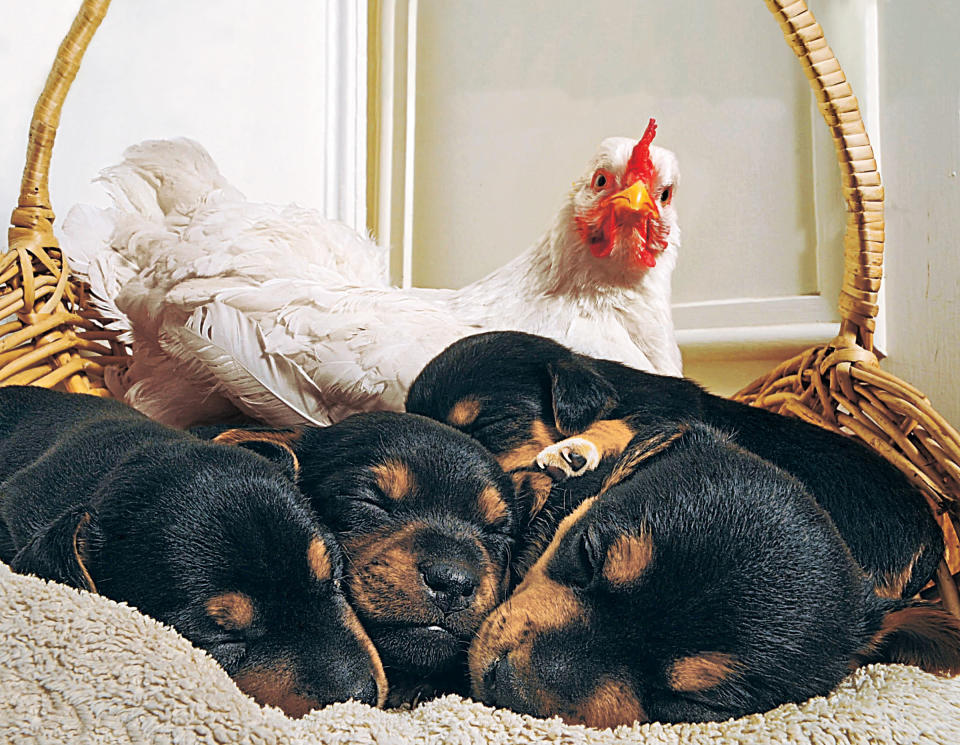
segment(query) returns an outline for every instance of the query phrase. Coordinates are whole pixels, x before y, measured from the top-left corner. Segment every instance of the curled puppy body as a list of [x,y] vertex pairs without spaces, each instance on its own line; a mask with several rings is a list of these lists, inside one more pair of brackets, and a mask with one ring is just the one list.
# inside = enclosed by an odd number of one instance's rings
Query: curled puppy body
[[[889,597],[912,597],[932,578],[943,553],[943,536],[923,495],[894,466],[858,442],[802,421],[709,394],[692,381],[642,372],[618,363],[579,355],[550,339],[517,332],[491,332],[458,340],[427,365],[411,386],[407,400],[408,410],[445,421],[473,436],[490,449],[508,471],[530,472],[538,465],[559,478],[588,474],[593,467],[606,474],[637,430],[661,420],[697,420],[731,433],[737,444],[776,464],[800,480],[833,519],[852,552],[873,581],[878,594]],[[596,484],[579,485],[571,478],[556,493],[543,481],[537,490],[532,476],[517,476],[535,513],[539,505],[574,504],[589,494]]]
[[380,658],[341,589],[342,554],[333,536],[317,521],[287,472],[254,453],[210,443],[153,422],[122,403],[79,394],[66,394],[33,387],[6,387],[0,391],[0,558],[15,570],[70,584],[129,604],[171,626],[198,647],[209,653],[243,690],[260,703],[278,706],[291,716],[301,716],[311,709],[351,698],[375,705],[385,702],[386,682]]
[[876,660],[917,664],[931,672],[955,674],[960,668],[960,622],[941,609],[925,604],[879,597],[825,512],[793,477],[702,424],[665,423],[641,431],[612,471],[598,496],[587,498],[561,522],[552,540],[508,600],[488,617],[469,653],[474,695],[485,703],[539,716],[559,715],[568,722],[604,728],[637,721],[678,722],[724,720],[829,693],[855,666]]
[[286,440],[300,466],[299,486],[323,521],[332,527],[346,555],[346,589],[354,607],[380,653],[390,684],[390,704],[398,704],[441,691],[467,692],[466,650],[485,617],[505,596],[508,567],[515,535],[513,484],[483,446],[454,429],[420,416],[384,412],[355,415],[327,428],[305,428],[295,432],[249,429],[202,429],[203,435],[249,447],[274,448],[277,438]]

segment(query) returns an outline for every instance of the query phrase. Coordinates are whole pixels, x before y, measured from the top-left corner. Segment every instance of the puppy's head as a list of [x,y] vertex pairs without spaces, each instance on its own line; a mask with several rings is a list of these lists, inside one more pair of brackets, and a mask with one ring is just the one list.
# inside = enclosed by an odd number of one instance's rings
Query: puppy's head
[[341,589],[342,555],[332,535],[320,526],[291,481],[269,461],[238,448],[189,442],[159,447],[119,466],[94,511],[66,515],[17,556],[15,569],[35,572],[42,562],[58,564],[58,573],[75,579],[74,584],[126,602],[173,627],[220,663],[241,689],[263,704],[279,705],[288,715],[299,716],[322,705],[351,698],[375,705],[385,700],[387,684],[379,657]]
[[519,332],[490,332],[464,338],[451,345],[427,365],[410,386],[406,403],[407,410],[444,422],[473,437],[493,453],[505,471],[511,474],[519,504],[527,515],[536,515],[549,498],[554,485],[549,476],[536,470],[535,459],[542,450],[569,435],[581,432],[613,411],[618,403],[617,392],[588,359],[547,338]]
[[347,589],[353,604],[381,654],[393,688],[400,675],[413,687],[449,673],[462,675],[466,649],[486,615],[501,601],[515,528],[512,485],[490,454],[467,436],[425,418],[405,414],[379,413],[356,415],[328,428],[306,431],[297,446],[301,464],[301,487],[325,522],[335,530],[347,556]]
[[[473,693],[485,702],[540,716],[560,715],[569,722],[605,727],[638,720],[681,721],[723,720],[828,692],[842,679],[879,624],[866,582],[827,516],[792,478],[772,465],[731,445],[717,432],[704,427],[667,425],[637,437],[598,496],[588,499],[562,521],[551,543],[515,591],[485,622],[469,654]],[[877,637],[871,649],[879,650],[896,635]]]
[[410,387],[406,402],[407,411],[442,421],[474,437],[495,455],[505,470],[528,466],[543,448],[567,435],[579,432],[611,411],[617,404],[617,394],[612,385],[590,365],[589,360],[546,338],[520,332],[489,332],[464,338],[449,346],[423,369]]

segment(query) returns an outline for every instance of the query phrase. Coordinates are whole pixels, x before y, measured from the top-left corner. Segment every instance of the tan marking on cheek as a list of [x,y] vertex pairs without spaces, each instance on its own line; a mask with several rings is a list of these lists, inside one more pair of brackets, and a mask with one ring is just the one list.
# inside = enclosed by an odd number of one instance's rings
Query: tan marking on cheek
[[530,440],[512,449],[497,455],[496,457],[504,471],[510,471],[531,466],[540,452],[545,448],[562,439],[556,429],[537,419],[531,424]]
[[254,620],[254,605],[250,597],[243,593],[237,592],[228,592],[210,597],[205,604],[206,612],[217,624],[226,629],[241,630],[249,628]]
[[[483,672],[504,653],[510,653],[512,662],[515,658],[528,657],[535,637],[544,631],[561,629],[574,624],[585,624],[589,612],[580,602],[573,590],[550,579],[546,572],[546,567],[555,554],[559,543],[572,526],[584,515],[597,498],[591,497],[583,502],[559,524],[553,539],[543,554],[528,572],[511,597],[497,608],[484,622],[470,650],[468,662],[473,689],[480,698],[484,695]],[[528,689],[537,690],[540,686],[531,681]],[[529,671],[528,678],[536,678],[534,671]]]
[[377,708],[383,708],[388,692],[388,684],[380,656],[369,636],[366,632],[352,608],[348,604],[344,609],[343,621],[345,626],[355,637],[370,659],[371,674],[376,683],[378,692],[377,699]]
[[475,397],[469,396],[457,402],[450,410],[447,416],[447,423],[456,428],[463,428],[473,423],[477,418],[481,409],[481,404]]
[[277,706],[290,718],[299,718],[321,705],[316,700],[298,695],[294,692],[295,676],[286,664],[281,663],[275,668],[260,666],[241,671],[233,678],[239,689],[251,697],[259,704]]
[[919,549],[908,564],[901,572],[890,572],[884,573],[882,579],[877,579],[874,590],[876,595],[883,598],[900,599],[903,597],[903,593],[913,573],[916,563],[919,559],[923,549]]
[[635,722],[647,722],[649,718],[631,687],[620,681],[605,678],[587,699],[566,711],[553,711],[541,712],[545,717],[558,712],[567,724],[580,724],[601,729],[614,727]]
[[705,652],[700,654],[682,658],[675,661],[668,672],[668,684],[674,690],[680,692],[699,692],[713,687],[721,683],[736,671],[739,664],[735,656],[726,653],[714,652]]
[[686,433],[688,429],[685,425],[679,425],[676,430],[668,434],[661,434],[630,446],[629,450],[625,451],[604,483],[600,491],[601,495],[614,486],[629,478],[643,462],[665,450]]
[[446,619],[427,594],[420,575],[418,554],[415,548],[416,534],[431,528],[421,523],[411,523],[395,532],[361,537],[346,541],[342,545],[349,558],[347,581],[353,605],[364,619],[395,623],[416,625],[440,623],[472,635],[501,598],[504,567],[493,564],[487,551],[479,541],[475,543],[483,558],[476,568],[481,578],[469,606]]
[[326,581],[332,578],[332,566],[327,548],[320,538],[315,537],[310,542],[307,551],[307,563],[313,575],[320,581]]
[[416,482],[413,472],[406,464],[395,460],[391,460],[371,468],[378,485],[382,492],[391,499],[398,501],[403,499],[410,495],[415,488]]
[[248,442],[266,442],[281,448],[287,452],[292,460],[294,473],[299,476],[300,470],[300,462],[292,446],[302,436],[302,430],[296,429],[268,431],[252,431],[240,429],[231,429],[223,432],[211,440],[215,443],[227,445],[238,445]]
[[614,585],[628,585],[636,581],[645,571],[653,556],[653,545],[651,537],[646,532],[639,535],[620,535],[610,546],[607,551],[603,569],[603,575],[608,582]]
[[[549,544],[528,573],[527,577],[531,578],[541,575],[546,576],[546,568],[555,555],[560,543],[569,530],[580,520],[596,501],[598,497],[589,497],[579,504],[576,509],[561,520]],[[526,583],[526,577],[517,588],[518,591],[522,589]]]
[[494,525],[502,521],[507,516],[508,508],[498,489],[488,485],[483,489],[478,497],[478,507],[482,518],[487,525]]
[[489,615],[500,599],[503,591],[502,580],[504,576],[505,567],[495,565],[492,561],[486,548],[478,542],[477,545],[483,557],[482,563],[484,568],[479,585],[474,595],[474,599],[464,619],[468,625],[473,627],[474,631],[479,628],[484,619]]
[[350,559],[347,580],[354,606],[365,618],[404,623],[436,623],[438,611],[430,604],[422,587],[414,543],[415,535],[427,527],[421,523],[410,523],[395,532],[378,533],[343,542],[343,547]]

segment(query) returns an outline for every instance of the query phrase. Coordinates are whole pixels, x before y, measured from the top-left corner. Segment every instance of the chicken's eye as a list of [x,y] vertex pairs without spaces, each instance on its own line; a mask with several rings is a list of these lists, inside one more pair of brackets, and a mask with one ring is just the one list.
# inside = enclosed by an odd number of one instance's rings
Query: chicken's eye
[[605,187],[609,182],[609,177],[603,170],[598,171],[594,174],[592,187],[595,189],[601,189]]
[[661,204],[666,204],[669,202],[672,191],[671,187],[667,185],[663,190],[660,197]]

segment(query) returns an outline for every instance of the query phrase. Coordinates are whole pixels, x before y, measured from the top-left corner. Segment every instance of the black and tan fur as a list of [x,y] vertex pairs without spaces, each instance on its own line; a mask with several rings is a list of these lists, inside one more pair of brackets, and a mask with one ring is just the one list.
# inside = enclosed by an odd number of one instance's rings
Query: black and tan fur
[[539,716],[559,715],[567,722],[603,727],[649,720],[667,722],[724,720],[829,693],[853,667],[876,660],[916,664],[931,672],[954,674],[960,670],[960,622],[941,609],[918,602],[879,597],[825,512],[791,475],[733,443],[729,437],[700,423],[663,422],[640,430],[596,496],[587,497],[563,519],[543,552],[531,566],[510,598],[487,619],[469,653],[474,696],[487,703]]
[[343,560],[338,544],[309,508],[292,481],[292,474],[253,452],[208,442],[153,422],[119,402],[37,388],[0,387],[0,558],[18,571],[70,584],[129,604],[171,626],[210,655],[259,703],[279,706],[289,715],[300,716],[313,708],[350,698],[383,705],[387,684],[379,656],[340,587]]
[[[486,615],[503,599],[516,528],[513,485],[494,459],[481,445],[454,429],[417,415],[385,413],[357,414],[327,428],[306,428],[285,434],[266,430],[204,429],[202,435],[247,446],[272,447],[283,438],[299,465],[298,484],[321,519],[333,529],[346,555],[346,589],[354,607],[380,653],[390,682],[390,702],[396,704],[439,691],[467,691],[466,649]],[[274,454],[287,461],[291,456],[281,449]]]
[[[638,430],[660,421],[681,419],[706,423],[731,434],[736,444],[769,460],[796,477],[831,516],[854,555],[872,579],[878,595],[902,598],[916,594],[932,577],[943,554],[943,536],[922,494],[890,463],[856,441],[801,421],[709,394],[692,381],[642,372],[613,361],[592,359],[545,338],[517,332],[494,332],[468,337],[453,344],[427,365],[412,385],[407,398],[407,409],[450,423],[482,442],[513,475],[533,519],[521,557],[519,575],[536,558],[560,517],[593,493]],[[561,483],[537,475],[538,462]],[[593,471],[587,460],[592,453],[599,462]]]

